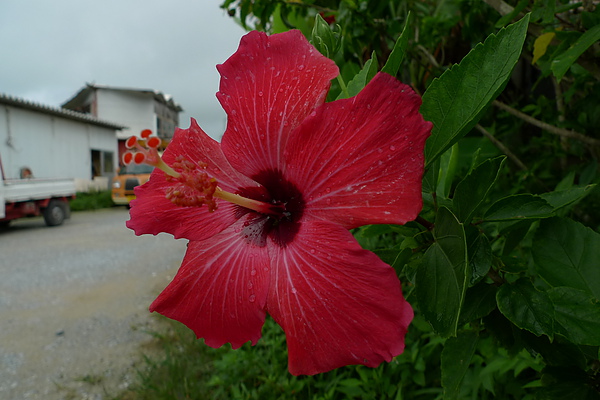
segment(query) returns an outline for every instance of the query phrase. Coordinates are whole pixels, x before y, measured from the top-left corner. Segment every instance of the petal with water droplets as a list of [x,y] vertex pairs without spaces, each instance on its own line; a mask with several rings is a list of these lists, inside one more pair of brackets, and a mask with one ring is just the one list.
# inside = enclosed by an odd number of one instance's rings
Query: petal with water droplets
[[399,281],[393,269],[374,254],[361,248],[351,234],[339,225],[321,221],[307,221],[302,223],[297,238],[284,247],[274,244],[269,247],[273,264],[267,310],[285,331],[289,353],[289,370],[293,375],[322,373],[345,365],[360,364],[374,367],[402,353],[406,331],[413,316],[412,307],[404,300]]
[[268,36],[264,33],[255,31],[249,33],[242,38],[239,48],[226,62],[217,67],[221,75],[220,89],[217,96],[228,116],[227,128],[222,140],[223,151],[236,169],[250,177],[264,170],[278,170],[282,162],[282,150],[291,131],[300,124],[313,109],[324,102],[330,85],[330,80],[337,76],[339,70],[333,61],[321,55],[298,30]]
[[191,241],[182,264],[175,278],[150,306],[150,311],[155,311],[183,323],[195,332],[197,336],[205,339],[206,344],[212,347],[219,347],[229,342],[233,348],[238,348],[248,340],[255,344],[260,337],[265,317],[265,307],[269,282],[269,259],[266,247],[256,247],[242,239],[243,217],[237,223],[205,241]]
[[393,223],[402,224],[416,218],[422,207],[421,182],[423,171],[423,148],[432,126],[430,122],[426,122],[418,112],[421,101],[418,95],[409,87],[387,74],[379,73],[357,96],[325,104],[317,109],[291,136],[285,151],[286,161],[285,176],[298,186],[307,200],[306,212],[318,218],[336,222],[348,228],[377,223]]

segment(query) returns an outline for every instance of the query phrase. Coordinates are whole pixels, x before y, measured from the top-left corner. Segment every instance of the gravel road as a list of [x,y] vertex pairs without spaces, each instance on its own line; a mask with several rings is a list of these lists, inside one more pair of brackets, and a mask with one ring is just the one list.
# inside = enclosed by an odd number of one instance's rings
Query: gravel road
[[170,235],[136,237],[125,225],[128,215],[126,208],[114,208],[99,211],[77,212],[62,226],[51,228],[45,226],[41,217],[13,221],[9,228],[0,230],[0,400],[40,399],[109,399],[134,381],[141,344],[151,339],[146,330],[152,328],[153,320],[146,308],[174,274],[184,255],[186,242],[174,240]]

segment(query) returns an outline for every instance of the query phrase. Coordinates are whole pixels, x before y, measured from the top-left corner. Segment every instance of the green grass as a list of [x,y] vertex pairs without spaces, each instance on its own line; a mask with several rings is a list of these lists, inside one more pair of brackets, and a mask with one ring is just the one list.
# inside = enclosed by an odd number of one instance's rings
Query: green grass
[[[196,340],[194,333],[180,323],[160,317],[164,322],[164,330],[150,332],[154,339],[139,371],[139,380],[128,391],[117,396],[114,400],[175,400],[180,399],[211,400],[240,399],[273,400],[296,399],[327,400],[358,399],[371,400],[387,399],[442,400],[440,357],[445,340],[434,334],[429,325],[422,317],[417,315],[409,331],[405,352],[390,362],[373,369],[362,366],[350,366],[314,376],[292,376],[287,369],[287,355],[285,337],[281,329],[272,319],[268,318],[263,329],[263,336],[254,348],[248,344],[234,351],[228,345],[215,349],[206,346],[202,340]],[[478,370],[489,370],[486,360],[501,367],[501,371],[490,371],[484,383],[478,375],[466,376],[459,399],[532,399],[526,384],[531,381],[531,373],[541,368],[529,354],[508,357],[500,352],[495,340],[489,336],[480,338],[477,360],[472,367]],[[520,359],[517,367],[514,361]]]
[[104,208],[109,208],[115,205],[114,204],[111,198],[111,190],[105,190],[107,191],[91,192],[87,193],[83,192],[78,192],[75,199],[70,201],[70,207],[72,211],[77,211],[92,210]]
[[194,399],[316,399],[400,399],[407,386],[416,386],[420,389],[425,389],[421,386],[438,382],[438,387],[426,387],[426,392],[414,399],[430,399],[441,398],[441,389],[439,385],[439,370],[424,371],[423,354],[430,354],[437,358],[441,349],[441,341],[430,341],[419,348],[410,349],[390,363],[385,363],[375,369],[359,366],[351,366],[314,376],[294,376],[288,373],[285,337],[281,329],[272,319],[268,318],[263,329],[263,336],[254,348],[248,344],[234,351],[227,345],[217,349],[208,347],[184,326],[176,322],[165,319],[165,332],[151,332],[158,350],[158,356],[145,356],[145,364],[139,372],[139,382],[127,392],[116,399],[139,400]]

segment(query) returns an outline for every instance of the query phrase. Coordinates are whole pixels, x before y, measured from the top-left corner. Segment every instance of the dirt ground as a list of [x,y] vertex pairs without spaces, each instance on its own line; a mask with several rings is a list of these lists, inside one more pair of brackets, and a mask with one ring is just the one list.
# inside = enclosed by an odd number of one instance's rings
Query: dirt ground
[[167,235],[137,237],[123,226],[128,214],[123,208],[94,212],[74,213],[72,219],[59,228],[46,228],[41,220],[14,221],[10,228],[0,232],[0,349],[0,400],[39,399],[49,400],[68,399],[110,399],[130,386],[135,380],[140,363],[140,352],[151,339],[148,332],[157,328],[157,320],[146,310],[149,304],[176,272],[185,251],[185,241],[177,241]]

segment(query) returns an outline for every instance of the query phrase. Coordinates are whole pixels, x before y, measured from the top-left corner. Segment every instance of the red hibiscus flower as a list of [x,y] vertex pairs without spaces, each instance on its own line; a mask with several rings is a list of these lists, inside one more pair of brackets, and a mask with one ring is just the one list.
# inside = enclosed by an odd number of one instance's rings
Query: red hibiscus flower
[[[388,223],[401,224],[416,218],[422,206],[423,146],[432,126],[418,112],[421,100],[411,89],[387,74],[380,73],[354,98],[324,103],[332,79],[339,73],[336,65],[313,48],[298,30],[270,36],[257,32],[246,34],[237,52],[218,68],[221,75],[220,91],[216,94],[229,118],[221,144],[208,137],[192,119],[190,129],[178,129],[161,160],[153,149],[159,142],[145,135],[149,148],[136,155],[136,161],[145,161],[158,166],[147,183],[137,188],[128,225],[137,235],[165,232],[190,241],[179,273],[149,308],[184,323],[209,345],[216,348],[228,342],[236,349],[246,342],[257,343],[267,312],[285,330],[289,354],[289,369],[292,374],[315,374],[346,365],[361,364],[373,367],[400,354],[413,311],[403,297],[399,281],[393,269],[370,252],[362,249],[348,230],[366,224]],[[129,145],[140,147],[135,138]]]

